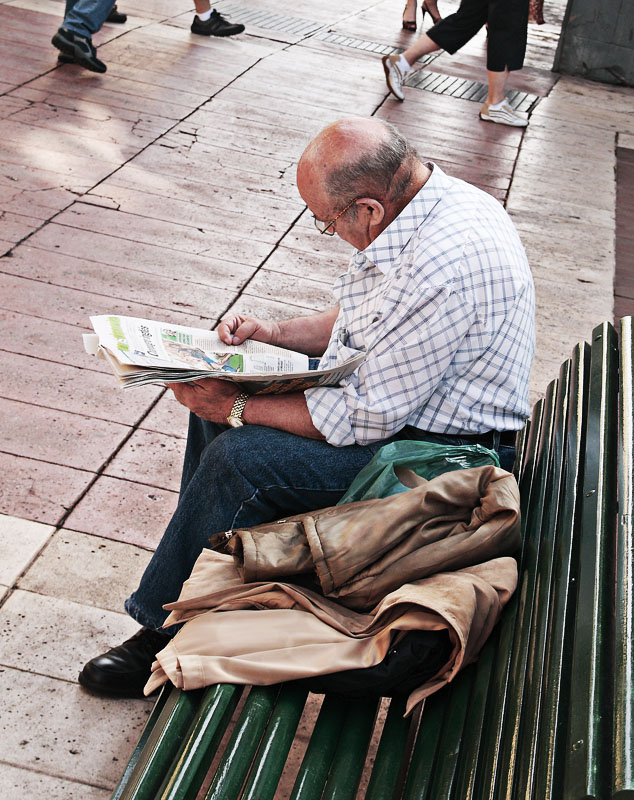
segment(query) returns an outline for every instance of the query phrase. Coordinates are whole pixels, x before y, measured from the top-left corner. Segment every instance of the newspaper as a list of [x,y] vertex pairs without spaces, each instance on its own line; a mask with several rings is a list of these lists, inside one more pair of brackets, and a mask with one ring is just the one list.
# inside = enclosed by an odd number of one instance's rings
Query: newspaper
[[240,384],[242,389],[250,393],[277,393],[299,391],[316,386],[334,386],[355,370],[364,359],[363,353],[335,367],[325,370],[315,369],[319,361],[300,353],[248,339],[242,345],[227,345],[212,331],[124,316],[102,315],[89,317],[95,333],[83,335],[85,348],[88,353],[100,356],[108,362],[123,389],[152,384],[185,382],[212,377],[222,378]]

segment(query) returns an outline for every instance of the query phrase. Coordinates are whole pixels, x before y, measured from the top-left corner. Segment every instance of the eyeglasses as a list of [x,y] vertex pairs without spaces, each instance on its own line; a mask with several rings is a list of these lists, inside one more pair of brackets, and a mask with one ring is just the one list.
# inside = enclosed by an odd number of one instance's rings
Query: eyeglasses
[[325,234],[332,237],[335,233],[334,226],[336,222],[360,197],[355,197],[352,201],[329,222],[325,224],[318,220],[314,214],[313,217],[315,226],[320,234]]

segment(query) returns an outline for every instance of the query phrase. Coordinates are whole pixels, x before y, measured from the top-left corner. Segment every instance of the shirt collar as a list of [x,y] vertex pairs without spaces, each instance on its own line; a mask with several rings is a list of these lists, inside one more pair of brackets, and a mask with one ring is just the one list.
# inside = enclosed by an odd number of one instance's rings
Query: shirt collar
[[393,262],[403,250],[415,232],[421,225],[449,187],[450,179],[438,166],[430,162],[425,165],[433,171],[427,181],[410,202],[392,222],[368,247],[357,253],[353,259],[357,264],[361,263],[360,257],[373,264],[387,276]]

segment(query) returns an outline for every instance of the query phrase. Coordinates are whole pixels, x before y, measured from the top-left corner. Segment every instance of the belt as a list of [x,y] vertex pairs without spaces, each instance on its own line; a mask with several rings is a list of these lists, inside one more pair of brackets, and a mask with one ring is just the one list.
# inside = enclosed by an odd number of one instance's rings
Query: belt
[[511,430],[503,431],[492,431],[476,434],[428,434],[420,429],[408,425],[402,429],[400,438],[419,440],[423,440],[428,436],[452,437],[460,441],[470,442],[474,444],[480,444],[490,449],[496,449],[501,446],[516,447],[516,439],[518,431]]
[[[509,430],[505,431],[490,431],[479,434],[456,434],[456,438],[471,441],[475,444],[481,444],[491,449],[496,449],[500,446],[504,446],[515,447],[516,443],[516,439],[518,431]],[[498,439],[498,443],[496,447],[496,439]]]

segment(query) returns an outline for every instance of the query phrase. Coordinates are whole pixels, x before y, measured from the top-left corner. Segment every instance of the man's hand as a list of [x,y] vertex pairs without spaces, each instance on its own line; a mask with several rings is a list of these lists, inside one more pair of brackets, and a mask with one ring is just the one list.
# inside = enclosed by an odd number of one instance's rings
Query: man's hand
[[279,324],[274,322],[262,320],[240,315],[233,315],[223,319],[220,323],[217,330],[220,339],[227,344],[239,345],[246,339],[250,339],[274,345],[278,343],[280,339]]
[[175,383],[167,384],[172,390],[177,400],[184,405],[198,417],[212,422],[226,424],[234,402],[239,393],[239,389],[229,381],[213,378],[184,383]]

